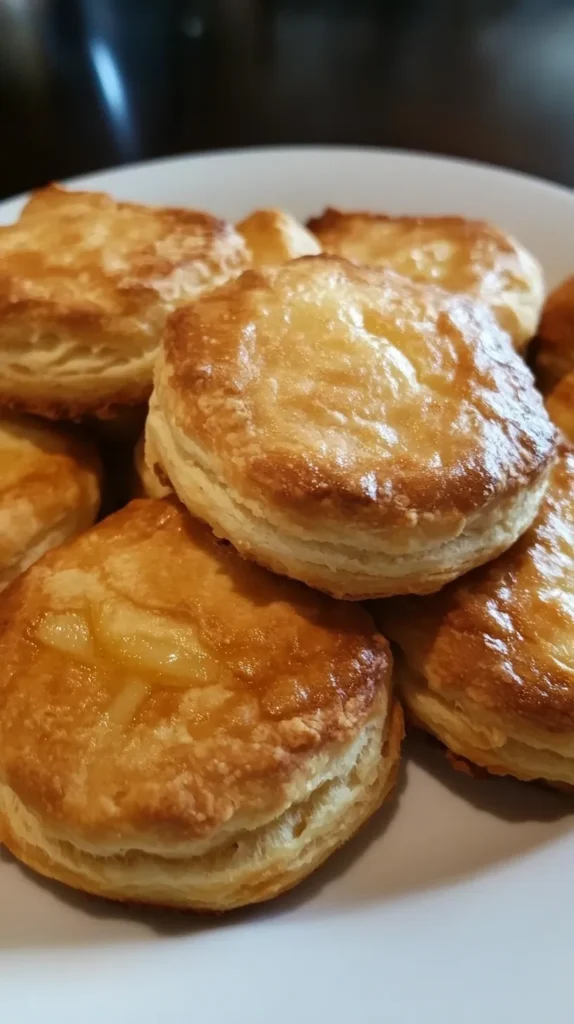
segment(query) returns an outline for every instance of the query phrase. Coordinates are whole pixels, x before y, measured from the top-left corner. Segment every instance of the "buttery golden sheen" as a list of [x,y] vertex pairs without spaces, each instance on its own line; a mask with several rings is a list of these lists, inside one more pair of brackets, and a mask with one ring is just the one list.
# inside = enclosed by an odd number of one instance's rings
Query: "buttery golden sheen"
[[507,548],[530,525],[542,497],[555,447],[554,432],[529,372],[486,307],[471,298],[417,283],[380,268],[359,267],[337,257],[320,255],[296,260],[279,267],[253,270],[170,317],[158,363],[146,430],[146,459],[151,469],[160,466],[184,504],[245,555],[272,569],[339,597],[355,599],[409,592],[428,593]]
[[438,284],[452,292],[466,292],[480,299],[494,312],[500,324],[511,336],[517,349],[522,350],[535,333],[544,297],[544,286],[542,270],[537,260],[515,240],[487,222],[455,216],[392,216],[362,212],[344,212],[328,208],[321,216],[310,220],[307,225],[318,238],[324,250],[357,262],[387,267],[418,281]]
[[46,552],[94,523],[100,504],[100,465],[96,451],[89,442],[31,417],[3,416],[0,420],[0,590]]
[[552,473],[546,497],[531,529],[504,556],[444,589],[431,599],[402,598],[379,603],[376,616],[381,628],[401,649],[395,677],[407,707],[417,722],[438,737],[455,754],[495,774],[509,774],[523,780],[542,779],[559,786],[574,786],[574,451],[564,448]]
[[265,209],[254,212],[237,225],[237,230],[244,238],[250,254],[252,266],[256,267],[285,262],[292,259],[307,255],[315,255],[321,252],[321,248],[316,238],[288,213],[277,209]]
[[53,185],[32,195],[15,225],[0,228],[0,405],[53,418],[74,418],[86,415],[111,416],[148,399],[151,390],[153,366],[166,314],[244,269],[250,263],[244,240],[232,226],[207,214],[189,210],[151,207],[115,201],[106,194],[68,191]]
[[538,343],[536,357],[536,370],[539,383],[545,393],[551,391],[567,374],[574,373],[574,276],[570,276],[563,282],[548,296],[542,315],[538,332]]
[[364,608],[349,608],[241,560],[174,501],[138,500],[44,559],[8,590],[0,610],[0,840],[23,862],[40,873],[85,891],[115,899],[219,911],[270,898],[307,876],[379,806],[394,784],[402,735],[402,713],[390,694],[391,659],[388,646]]

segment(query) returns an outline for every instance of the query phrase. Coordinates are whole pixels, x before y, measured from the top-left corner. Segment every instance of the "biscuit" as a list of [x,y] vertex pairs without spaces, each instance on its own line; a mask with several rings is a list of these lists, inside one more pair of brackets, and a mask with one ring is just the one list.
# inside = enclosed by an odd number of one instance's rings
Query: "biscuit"
[[236,225],[237,230],[245,240],[254,267],[280,263],[306,255],[315,255],[321,253],[321,248],[316,238],[288,213],[274,208],[256,211]]
[[52,185],[32,195],[16,224],[0,228],[0,406],[54,418],[77,418],[87,415],[110,416],[147,400],[151,390],[153,367],[161,332],[168,312],[244,269],[250,263],[243,239],[230,224],[200,212],[117,202],[102,193],[72,192]]
[[250,272],[170,317],[158,363],[146,429],[148,464],[162,468],[182,502],[248,558],[338,597],[355,599],[413,592],[430,592],[508,547],[530,525],[543,494],[555,448],[554,431],[532,382],[532,376],[489,311],[474,299],[418,283],[381,268],[359,267],[337,257],[320,255]]
[[538,332],[538,342],[536,356],[536,371],[539,384],[545,393],[551,391],[565,375],[574,372],[574,276],[571,276],[555,289],[548,297],[544,306]]
[[574,451],[564,448],[552,473],[545,500],[531,529],[504,556],[447,587],[432,599],[401,598],[379,603],[375,615],[380,626],[398,646],[396,680],[408,710],[417,723],[438,737],[452,753],[494,774],[508,774],[524,780],[542,779],[559,786],[574,785]]
[[219,911],[274,897],[309,874],[377,809],[394,784],[402,736],[402,715],[390,692],[391,656],[365,609],[349,608],[241,560],[174,501],[138,500],[38,563],[6,593],[0,613],[0,838],[9,850],[35,871],[84,891],[119,900]]
[[307,225],[318,238],[324,250],[357,262],[387,267],[418,281],[437,284],[450,291],[468,293],[480,299],[494,312],[501,326],[510,334],[517,349],[522,350],[535,333],[544,297],[544,284],[542,270],[537,260],[515,240],[487,222],[449,216],[430,217],[392,216],[368,213],[345,213],[328,208],[321,216],[310,220]]
[[[144,447],[144,437],[142,434],[134,449],[132,497],[138,497],[159,498],[168,497],[173,491],[165,475],[151,468],[146,461]],[[153,466],[153,458],[150,462]]]
[[0,591],[45,553],[94,522],[100,505],[100,465],[95,449],[87,442],[52,426],[28,417],[6,416],[0,419]]
[[570,442],[574,443],[574,372],[566,374],[550,392],[546,399],[546,408],[552,420],[560,429],[564,435]]

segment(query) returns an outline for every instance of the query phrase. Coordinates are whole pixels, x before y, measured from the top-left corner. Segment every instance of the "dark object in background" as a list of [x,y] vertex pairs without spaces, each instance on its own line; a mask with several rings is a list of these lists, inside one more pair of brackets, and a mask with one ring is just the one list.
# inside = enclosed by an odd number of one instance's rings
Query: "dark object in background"
[[6,195],[56,179],[118,163],[180,152],[242,145],[318,142],[387,145],[441,152],[500,163],[574,185],[574,135],[571,130],[574,93],[574,5],[568,0],[293,0],[0,0],[0,195]]

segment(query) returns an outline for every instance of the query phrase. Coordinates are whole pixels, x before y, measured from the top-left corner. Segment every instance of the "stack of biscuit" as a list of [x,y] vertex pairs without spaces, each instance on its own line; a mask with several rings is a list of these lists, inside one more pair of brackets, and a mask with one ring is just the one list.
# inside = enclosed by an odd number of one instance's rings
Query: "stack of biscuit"
[[[0,230],[0,585],[0,840],[18,859],[45,876],[110,899],[219,912],[274,897],[307,876],[376,811],[393,790],[400,759],[404,717],[442,740],[455,765],[569,786],[574,780],[571,740],[574,709],[571,576],[574,558],[574,455],[554,427],[522,354],[538,327],[543,301],[543,274],[533,255],[493,226],[457,217],[398,217],[328,210],[305,227],[282,210],[258,210],[236,225],[198,211],[148,207],[51,186],[32,196],[15,225]],[[538,357],[546,388],[570,373],[567,296],[556,293],[542,317]],[[98,457],[103,447],[130,448],[131,469],[94,526],[110,467]],[[145,418],[145,434],[135,443],[130,426]],[[120,508],[119,492],[129,489],[134,499]]]

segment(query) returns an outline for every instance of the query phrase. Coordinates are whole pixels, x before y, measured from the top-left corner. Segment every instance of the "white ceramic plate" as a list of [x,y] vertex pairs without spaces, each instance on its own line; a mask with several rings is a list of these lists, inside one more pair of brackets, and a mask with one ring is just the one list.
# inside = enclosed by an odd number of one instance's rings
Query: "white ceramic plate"
[[[265,907],[219,919],[134,911],[86,898],[37,878],[0,851],[0,1020],[10,1024],[157,1024],[308,1024],[454,1024],[573,1023],[574,1009],[572,946],[574,841],[572,803],[550,791],[505,780],[478,782],[452,772],[439,752],[422,741],[412,741],[396,799],[314,877],[291,894]],[[327,205],[409,213],[455,213],[490,218],[514,234],[541,258],[550,286],[574,268],[574,195],[550,184],[483,166],[413,154],[355,149],[301,148],[235,152],[171,160],[117,170],[82,179],[81,186],[108,190],[116,197],[162,204],[185,204],[237,218],[256,207],[280,205],[303,218]],[[0,222],[16,216],[19,199],[0,206]]]

